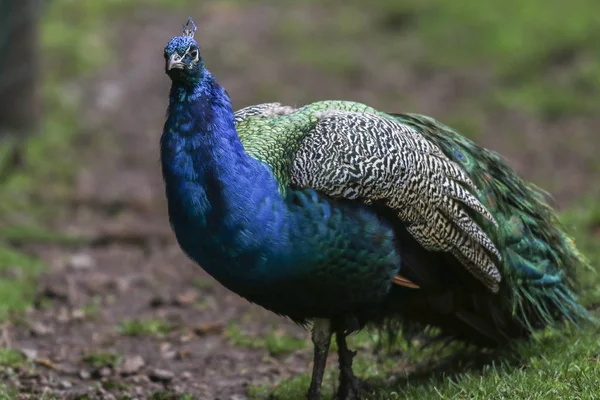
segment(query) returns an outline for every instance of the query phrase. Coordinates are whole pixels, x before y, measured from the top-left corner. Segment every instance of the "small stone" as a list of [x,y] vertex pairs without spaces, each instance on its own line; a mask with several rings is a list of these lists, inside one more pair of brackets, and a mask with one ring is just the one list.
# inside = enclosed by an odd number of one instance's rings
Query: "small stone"
[[128,357],[125,359],[121,368],[121,373],[124,375],[131,375],[137,373],[145,364],[144,359],[138,355]]
[[72,387],[72,383],[71,382],[66,380],[61,380],[59,384],[62,389],[70,389]]
[[61,307],[58,312],[57,319],[59,322],[63,323],[67,323],[70,319],[70,315],[69,310],[65,307]]
[[174,377],[174,373],[170,371],[162,369],[153,369],[149,375],[149,378],[154,381],[164,382],[168,382],[172,380]]
[[193,303],[197,300],[199,295],[197,290],[190,289],[180,294],[175,296],[174,300],[174,304],[180,306],[184,306],[189,305]]
[[78,370],[74,365],[66,363],[60,363],[55,365],[55,369],[60,372],[67,375],[77,376],[78,374]]
[[131,286],[132,280],[130,277],[123,277],[118,279],[117,278],[116,285],[117,289],[120,293],[124,293],[128,291],[129,290]]
[[194,332],[198,335],[200,336],[208,334],[214,334],[218,333],[222,330],[223,326],[218,322],[210,322],[206,323],[202,323],[195,327]]
[[30,361],[35,360],[37,357],[37,351],[36,349],[26,348],[21,348],[20,350],[23,355]]
[[136,375],[130,378],[133,383],[139,384],[143,384],[148,382],[150,378],[144,375]]
[[231,396],[230,395],[229,400],[247,400],[247,397],[242,395],[235,394]]
[[191,357],[192,353],[188,350],[181,350],[176,352],[176,359],[179,360],[183,360],[183,359]]
[[36,336],[45,336],[50,335],[54,333],[54,331],[50,326],[46,325],[41,322],[35,322],[30,325],[30,332]]
[[95,267],[95,262],[92,257],[88,254],[84,253],[80,253],[72,255],[68,263],[69,268],[75,271],[85,270],[89,270]]
[[82,282],[84,288],[91,294],[105,294],[108,289],[109,291],[114,283],[114,279],[105,273],[101,272],[92,272],[87,275],[85,281]]
[[165,353],[171,351],[172,347],[171,343],[167,342],[162,342],[160,346],[160,351],[161,353]]
[[186,332],[186,333],[180,336],[179,338],[179,342],[182,343],[186,343],[191,341],[195,339],[197,337],[191,332]]
[[111,375],[112,373],[112,369],[109,367],[103,367],[98,371],[98,375],[101,377],[107,377]]
[[187,371],[183,371],[185,372],[182,372],[181,377],[186,380],[187,380],[192,378],[192,376],[191,372]]
[[162,295],[156,295],[150,300],[149,305],[149,306],[153,308],[157,308],[162,307],[168,304],[168,301],[166,297]]
[[90,379],[91,375],[92,374],[88,371],[84,369],[83,369],[79,371],[79,376],[80,378],[85,380]]
[[76,309],[74,310],[73,310],[71,315],[72,319],[77,320],[81,320],[85,318],[85,313],[83,309]]

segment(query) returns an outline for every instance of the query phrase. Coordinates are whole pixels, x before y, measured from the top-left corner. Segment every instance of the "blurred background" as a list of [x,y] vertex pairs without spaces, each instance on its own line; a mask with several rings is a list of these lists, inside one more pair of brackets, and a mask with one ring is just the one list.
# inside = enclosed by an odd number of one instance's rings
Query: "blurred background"
[[[195,19],[206,65],[229,92],[235,108],[273,100],[295,106],[322,99],[342,99],[363,102],[385,111],[423,113],[440,120],[477,142],[502,154],[519,173],[549,192],[564,221],[592,262],[600,260],[597,245],[600,238],[600,57],[600,29],[597,0],[508,0],[501,2],[462,0],[279,1],[257,0],[0,0],[0,321],[4,322],[0,343],[0,381],[8,382],[0,393],[37,397],[42,392],[60,396],[131,396],[122,398],[262,398],[276,389],[276,398],[294,398],[306,388],[311,351],[304,331],[245,302],[221,288],[182,255],[168,228],[157,149],[167,104],[169,81],[164,72],[163,48],[171,37],[180,34],[188,15]],[[400,364],[375,366],[374,355],[366,355],[358,371],[366,378],[408,374],[420,359],[408,351]],[[435,382],[423,387],[400,385],[393,392],[425,399],[435,388]],[[584,301],[593,305],[600,296],[596,277],[585,277]],[[368,350],[371,345],[358,336],[355,344]],[[380,398],[395,398],[389,388]]]

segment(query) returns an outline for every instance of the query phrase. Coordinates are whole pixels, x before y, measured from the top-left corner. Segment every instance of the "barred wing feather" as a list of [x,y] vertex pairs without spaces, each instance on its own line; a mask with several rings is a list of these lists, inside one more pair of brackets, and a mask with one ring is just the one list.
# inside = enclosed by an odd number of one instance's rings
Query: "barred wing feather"
[[465,206],[496,224],[494,218],[471,192],[478,190],[461,167],[444,155],[440,149],[414,129],[393,120],[373,114],[341,111],[325,111],[305,138],[292,164],[291,182],[300,187],[311,187],[333,196],[360,200],[368,204],[377,201],[381,201],[396,212],[399,218],[407,224],[409,231],[422,246],[428,250],[450,252],[476,277],[494,292],[498,290],[501,277],[493,258],[500,262],[501,256],[493,242],[465,210]]

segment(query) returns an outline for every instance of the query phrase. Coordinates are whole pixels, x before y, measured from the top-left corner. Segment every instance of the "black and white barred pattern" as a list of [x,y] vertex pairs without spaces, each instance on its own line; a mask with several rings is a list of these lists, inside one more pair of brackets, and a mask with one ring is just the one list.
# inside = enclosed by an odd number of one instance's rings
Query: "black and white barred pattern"
[[295,111],[296,109],[288,106],[284,106],[280,103],[261,103],[263,104],[254,105],[246,107],[235,112],[234,117],[236,125],[248,117],[258,116],[263,117],[270,117],[287,114]]
[[292,182],[301,187],[311,187],[333,196],[351,199],[359,199],[368,204],[377,201],[381,201],[397,212],[400,219],[406,222],[412,235],[428,250],[451,252],[472,273],[492,290],[497,291],[501,276],[490,254],[500,261],[501,256],[492,241],[461,206],[465,205],[496,224],[494,218],[467,188],[477,189],[461,167],[444,155],[440,149],[411,127],[371,114],[334,111],[325,111],[316,126],[307,136],[294,161],[292,168]]

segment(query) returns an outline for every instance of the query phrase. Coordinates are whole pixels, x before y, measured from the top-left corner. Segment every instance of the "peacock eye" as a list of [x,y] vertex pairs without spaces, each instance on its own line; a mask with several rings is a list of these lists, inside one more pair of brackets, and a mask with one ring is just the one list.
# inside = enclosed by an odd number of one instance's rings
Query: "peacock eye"
[[195,49],[190,52],[190,56],[195,59],[198,57],[198,50]]

